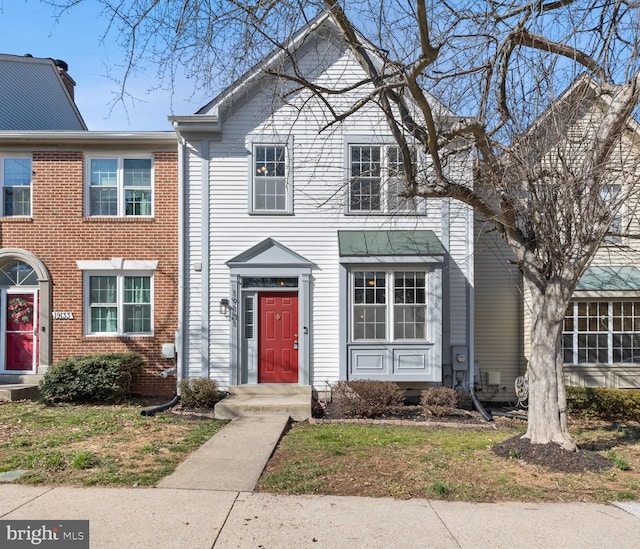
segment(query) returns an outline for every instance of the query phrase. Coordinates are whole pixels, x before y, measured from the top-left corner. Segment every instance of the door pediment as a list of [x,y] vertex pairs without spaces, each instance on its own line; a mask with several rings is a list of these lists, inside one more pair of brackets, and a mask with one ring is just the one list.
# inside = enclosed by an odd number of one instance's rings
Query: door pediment
[[312,268],[312,262],[271,238],[268,238],[228,261],[227,265],[232,268],[247,267],[291,267]]

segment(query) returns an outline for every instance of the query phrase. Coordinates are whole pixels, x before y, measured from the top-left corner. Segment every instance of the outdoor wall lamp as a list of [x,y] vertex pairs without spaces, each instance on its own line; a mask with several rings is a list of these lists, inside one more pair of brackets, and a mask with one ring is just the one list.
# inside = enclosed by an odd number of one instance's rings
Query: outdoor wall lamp
[[226,317],[230,316],[231,309],[230,302],[229,304],[229,299],[223,297],[220,301],[219,308],[219,312]]

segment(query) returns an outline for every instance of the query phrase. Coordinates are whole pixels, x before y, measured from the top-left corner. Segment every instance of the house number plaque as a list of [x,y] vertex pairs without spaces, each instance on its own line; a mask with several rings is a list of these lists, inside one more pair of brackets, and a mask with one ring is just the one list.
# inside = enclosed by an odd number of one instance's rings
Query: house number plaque
[[55,320],[73,320],[74,316],[72,312],[52,312],[52,318]]

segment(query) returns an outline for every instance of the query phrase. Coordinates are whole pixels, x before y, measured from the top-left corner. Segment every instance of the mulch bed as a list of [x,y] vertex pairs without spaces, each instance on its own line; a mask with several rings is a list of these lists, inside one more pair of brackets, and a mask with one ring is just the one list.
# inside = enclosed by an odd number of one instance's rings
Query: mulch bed
[[611,468],[613,463],[598,452],[587,450],[579,450],[575,452],[566,451],[559,445],[554,443],[542,444],[531,444],[529,440],[516,436],[494,445],[492,449],[494,453],[502,457],[521,460],[526,463],[539,465],[553,471],[569,473],[577,473],[589,471],[598,472]]

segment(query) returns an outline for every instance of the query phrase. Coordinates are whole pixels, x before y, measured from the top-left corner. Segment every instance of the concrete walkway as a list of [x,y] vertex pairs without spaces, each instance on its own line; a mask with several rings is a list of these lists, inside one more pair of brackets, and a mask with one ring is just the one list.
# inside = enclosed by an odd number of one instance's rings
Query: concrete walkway
[[286,423],[286,418],[235,419],[189,458],[156,488],[55,488],[0,484],[0,520],[89,520],[91,549],[114,548],[148,549],[165,548],[195,549],[226,548],[282,549],[329,548],[333,549],[442,548],[485,549],[596,548],[635,549],[640,546],[640,502],[615,505],[593,504],[547,504],[521,503],[477,504],[454,502],[325,496],[279,496],[251,492]]
[[276,445],[289,422],[289,415],[268,415],[266,416],[242,417],[233,420],[196,451],[169,476],[160,481],[157,488],[194,489],[233,491],[252,491]]

